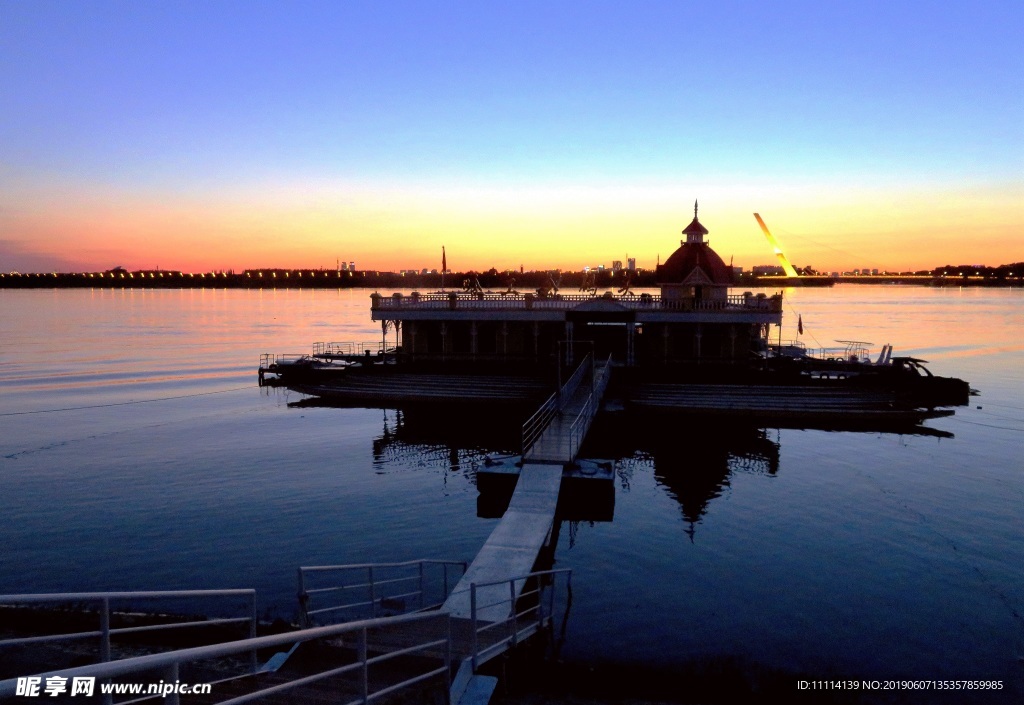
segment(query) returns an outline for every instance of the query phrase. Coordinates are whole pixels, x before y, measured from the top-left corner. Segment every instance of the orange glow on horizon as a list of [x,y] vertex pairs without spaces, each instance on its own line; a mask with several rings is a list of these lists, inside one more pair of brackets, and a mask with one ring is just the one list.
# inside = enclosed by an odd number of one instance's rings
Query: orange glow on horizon
[[[72,271],[99,271],[121,266],[130,269],[159,269],[193,272],[271,268],[334,270],[338,261],[355,262],[358,270],[440,269],[442,245],[446,247],[450,271],[581,269],[635,257],[639,268],[651,269],[679,247],[680,233],[691,217],[678,193],[683,187],[616,189],[611,187],[448,189],[351,189],[329,184],[304,193],[296,189],[275,191],[278,198],[258,205],[235,194],[205,203],[143,200],[84,199],[65,208],[41,202],[14,217],[0,214],[0,224],[25,250],[73,263]],[[721,257],[744,268],[773,263],[775,258],[751,214],[758,207],[785,245],[788,257],[797,267],[811,266],[822,272],[868,267],[891,271],[909,271],[951,264],[985,264],[993,266],[1024,260],[1020,237],[1021,209],[1014,188],[970,195],[971,210],[962,207],[965,195],[913,194],[885,205],[864,206],[873,194],[853,191],[845,203],[831,190],[816,199],[794,190],[767,195],[751,188],[730,192],[709,187],[710,197],[701,196],[701,221],[710,232],[707,239]],[[20,267],[0,262],[4,272]]]

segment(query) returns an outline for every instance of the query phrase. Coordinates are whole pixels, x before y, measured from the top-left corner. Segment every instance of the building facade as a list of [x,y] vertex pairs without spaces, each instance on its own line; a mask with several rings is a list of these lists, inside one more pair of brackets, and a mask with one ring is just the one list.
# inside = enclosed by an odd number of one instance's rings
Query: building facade
[[633,368],[654,368],[691,363],[738,363],[748,361],[754,353],[765,348],[771,325],[781,325],[782,309],[781,295],[730,294],[732,271],[703,238],[709,232],[699,221],[695,210],[694,220],[683,230],[681,245],[656,271],[659,293],[560,294],[544,290],[533,293],[448,292],[386,296],[372,294],[371,318],[381,322],[385,341],[393,337],[403,362],[517,365],[531,367],[553,366],[560,360],[567,363],[592,350],[597,360],[610,357],[615,364]]

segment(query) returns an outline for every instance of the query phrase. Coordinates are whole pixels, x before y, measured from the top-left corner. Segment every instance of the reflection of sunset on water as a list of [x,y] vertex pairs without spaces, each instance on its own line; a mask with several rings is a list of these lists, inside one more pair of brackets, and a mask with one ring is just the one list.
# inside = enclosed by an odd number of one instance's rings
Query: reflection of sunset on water
[[[926,359],[934,373],[961,377],[980,392],[967,406],[915,428],[850,430],[746,427],[728,419],[649,415],[628,421],[612,412],[599,417],[583,453],[613,464],[613,492],[597,513],[589,503],[563,522],[554,553],[557,567],[573,568],[574,602],[562,658],[571,663],[654,664],[674,671],[696,659],[735,658],[774,671],[929,677],[937,669],[955,670],[960,677],[1003,678],[1010,693],[1024,692],[1016,662],[1024,548],[1017,526],[1023,489],[1017,459],[1024,418],[1024,351],[1016,338],[1024,323],[1020,289],[841,285],[785,290],[785,337],[796,337],[795,316],[803,316],[807,345],[854,339]],[[479,466],[515,453],[522,421],[484,409],[428,407],[418,412],[315,405],[283,388],[256,387],[259,352],[303,353],[317,340],[380,340],[380,325],[369,318],[369,290],[96,290],[0,290],[0,304],[7,313],[1,401],[0,476],[9,492],[0,542],[16,558],[2,574],[0,592],[252,586],[270,614],[286,617],[295,611],[295,566],[439,556],[471,559],[489,535],[502,502],[483,502],[477,490]]]

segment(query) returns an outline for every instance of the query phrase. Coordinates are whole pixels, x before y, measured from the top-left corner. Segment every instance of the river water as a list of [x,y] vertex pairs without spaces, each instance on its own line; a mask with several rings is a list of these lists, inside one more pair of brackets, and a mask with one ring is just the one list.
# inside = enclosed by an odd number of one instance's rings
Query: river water
[[[721,659],[805,678],[1002,680],[1002,692],[935,694],[928,702],[1011,702],[1024,696],[1024,453],[1024,290],[843,285],[785,291],[786,338],[801,315],[809,347],[849,338],[895,345],[895,353],[925,358],[934,373],[966,378],[979,393],[953,416],[926,422],[941,436],[741,427],[734,424],[604,418],[584,451],[616,462],[614,520],[565,522],[560,527],[555,566],[573,568],[573,601],[560,658],[572,663],[665,667]],[[516,419],[476,414],[472,433],[458,414],[424,420],[394,409],[291,407],[302,395],[255,385],[259,352],[307,352],[313,341],[378,340],[366,290],[196,290],[0,290],[0,593],[255,587],[265,616],[294,616],[296,566],[434,557],[472,559],[496,521],[478,517],[474,467],[485,455],[514,451]]]

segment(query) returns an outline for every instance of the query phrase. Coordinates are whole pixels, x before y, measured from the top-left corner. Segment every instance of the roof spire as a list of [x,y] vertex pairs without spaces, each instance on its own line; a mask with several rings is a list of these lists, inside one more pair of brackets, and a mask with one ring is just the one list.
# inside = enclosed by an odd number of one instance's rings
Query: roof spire
[[694,213],[695,219],[697,218],[698,204],[697,199],[695,199],[694,209]]

